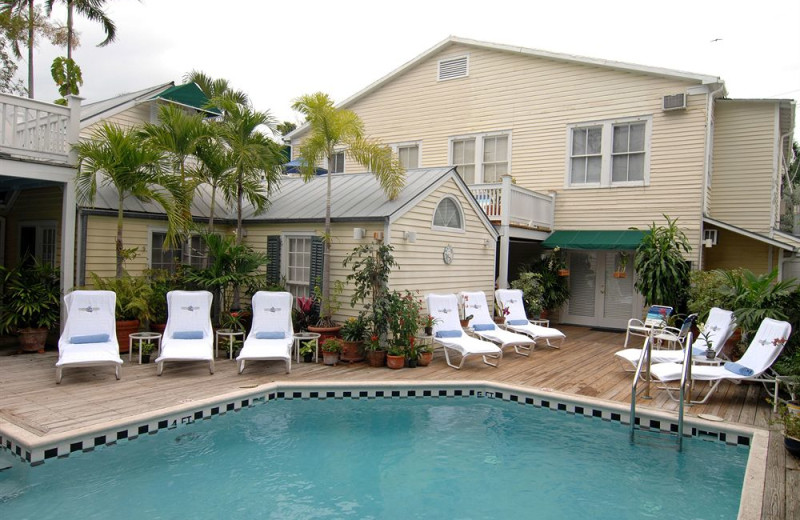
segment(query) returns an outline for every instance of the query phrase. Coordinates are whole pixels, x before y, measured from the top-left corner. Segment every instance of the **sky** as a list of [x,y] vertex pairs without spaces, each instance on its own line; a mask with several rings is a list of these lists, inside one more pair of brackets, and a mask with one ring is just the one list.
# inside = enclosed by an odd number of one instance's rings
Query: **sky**
[[[323,90],[337,102],[348,98],[452,35],[482,41],[716,76],[725,81],[730,98],[800,98],[800,0],[762,0],[755,2],[704,0],[656,2],[651,0],[490,1],[408,0],[401,2],[342,0],[290,0],[286,1],[252,0],[109,0],[105,10],[117,25],[117,41],[105,47],[95,47],[105,37],[100,27],[78,15],[75,22],[83,43],[72,55],[84,73],[81,95],[89,103],[171,81],[180,83],[187,72],[198,69],[215,78],[227,78],[233,87],[247,92],[256,109],[269,112],[279,121],[301,122],[301,116],[290,109],[293,100],[301,95]],[[34,58],[36,99],[51,101],[59,97],[49,72],[52,59],[67,52],[42,42]],[[65,21],[66,11],[58,5],[52,16]],[[18,75],[25,78],[28,63],[22,63]]]

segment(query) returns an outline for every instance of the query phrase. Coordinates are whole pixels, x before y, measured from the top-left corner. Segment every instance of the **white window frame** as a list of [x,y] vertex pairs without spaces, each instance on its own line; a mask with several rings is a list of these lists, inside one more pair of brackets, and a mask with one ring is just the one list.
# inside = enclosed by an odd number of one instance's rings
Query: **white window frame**
[[[38,260],[49,265],[53,266],[57,265],[59,240],[58,233],[58,223],[54,220],[41,220],[37,221],[23,221],[18,223],[18,248],[17,253],[22,261],[21,240],[22,228],[29,227],[35,228],[35,239],[34,257]],[[46,258],[44,254],[44,236],[45,232],[52,232],[54,237],[53,249],[51,258]]]
[[[475,155],[473,164],[475,168],[475,184],[483,184],[487,182],[484,179],[484,142],[486,138],[503,137],[507,137],[507,174],[511,176],[512,168],[512,139],[513,141],[512,131],[508,130],[494,131],[470,134],[456,135],[449,137],[448,144],[448,164],[454,167],[453,148],[454,141],[469,140],[475,140]],[[493,184],[502,182],[498,180]]]
[[[603,188],[612,187],[633,187],[650,186],[650,169],[652,122],[652,115],[643,116],[620,118],[597,121],[576,123],[567,125],[567,138],[565,176],[565,188],[576,189]],[[613,139],[613,129],[615,125],[632,123],[645,123],[644,148],[643,181],[612,181]],[[601,127],[601,167],[600,182],[584,183],[572,183],[571,175],[573,136],[575,129],[589,128],[591,127]]]
[[391,143],[390,146],[394,154],[398,156],[399,160],[400,150],[406,148],[410,148],[417,147],[417,164],[416,168],[422,168],[422,141],[406,141],[408,142]]
[[[346,154],[344,149],[339,150],[334,150],[334,170],[336,170],[335,165],[336,167],[336,160],[335,156],[340,155],[341,153],[342,158],[341,171],[333,171],[328,173],[338,174],[339,173],[346,173]],[[328,166],[326,163],[326,167]]]
[[[312,242],[315,235],[313,231],[302,232],[301,230],[296,232],[284,233],[281,234],[281,261],[280,265],[281,277],[285,282],[287,291],[291,293],[295,299],[300,296],[311,296],[313,293],[313,287],[310,280],[311,259],[312,249]],[[300,239],[307,240],[309,245],[308,255],[309,261],[308,267],[309,271],[309,277],[305,280],[291,280],[289,276],[290,243],[291,239]],[[291,289],[300,285],[307,286],[307,294],[295,294]]]
[[[147,241],[147,264],[150,269],[154,269],[153,264],[153,237],[155,233],[167,235],[167,229],[162,227],[153,227],[148,229]],[[207,258],[207,254],[204,256],[193,256],[190,251],[185,250],[187,247],[186,242],[182,242],[180,248],[180,257],[179,264],[184,265],[191,265],[197,268],[201,268],[204,262],[200,262],[199,265],[192,265],[192,258],[204,260]],[[199,234],[190,234],[190,240],[200,236]],[[164,269],[160,267],[156,269]]]
[[[466,233],[466,225],[464,209],[460,201],[454,195],[444,195],[438,201],[431,216],[431,230],[436,231],[441,231],[453,233]],[[453,201],[460,215],[461,226],[460,228],[441,226],[435,224],[435,216],[440,206],[445,200],[449,200]]]

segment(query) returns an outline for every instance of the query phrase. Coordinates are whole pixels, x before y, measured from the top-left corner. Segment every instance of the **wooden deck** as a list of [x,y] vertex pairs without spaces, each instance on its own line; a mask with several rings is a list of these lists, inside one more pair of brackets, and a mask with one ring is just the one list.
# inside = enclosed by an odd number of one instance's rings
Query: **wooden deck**
[[[618,333],[578,327],[561,326],[568,339],[561,350],[539,347],[527,358],[507,350],[499,367],[493,369],[477,360],[469,360],[461,371],[446,366],[442,353],[437,353],[431,366],[398,370],[368,367],[363,363],[330,367],[319,364],[295,364],[290,375],[284,373],[283,364],[278,362],[250,362],[242,375],[237,374],[235,363],[226,359],[217,359],[215,375],[209,375],[207,364],[166,364],[162,377],[157,377],[155,365],[138,365],[135,359],[129,364],[125,353],[121,381],[116,381],[110,367],[65,369],[62,385],[55,385],[56,352],[50,349],[43,354],[16,354],[14,346],[6,346],[0,352],[0,422],[11,423],[35,435],[63,434],[142,414],[271,382],[450,381],[489,381],[556,391],[626,404],[630,401],[631,374],[624,371],[612,354],[621,347],[624,337]],[[800,474],[798,461],[785,451],[781,434],[773,431],[770,435],[767,475],[762,519],[800,519]],[[687,415],[711,414],[731,422],[770,430],[771,407],[765,402],[765,393],[760,385],[724,383],[708,403],[687,408]],[[639,407],[677,412],[677,403],[670,400],[666,392],[653,386],[651,400],[639,400]]]

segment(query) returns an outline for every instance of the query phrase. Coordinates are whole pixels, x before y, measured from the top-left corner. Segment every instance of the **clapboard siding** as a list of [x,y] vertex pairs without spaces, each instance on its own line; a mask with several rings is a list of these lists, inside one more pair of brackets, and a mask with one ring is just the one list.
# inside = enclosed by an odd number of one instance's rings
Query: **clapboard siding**
[[5,253],[4,265],[11,267],[18,264],[20,252],[20,225],[24,223],[40,223],[47,222],[56,224],[57,243],[55,258],[56,265],[60,265],[62,240],[61,232],[63,191],[61,187],[48,187],[25,190],[21,190],[13,206],[13,210],[6,216]]
[[731,102],[719,102],[716,107],[713,176],[710,190],[710,213],[713,218],[756,232],[768,233],[772,226],[774,202],[773,197],[776,192],[776,172],[775,168],[777,111],[774,104],[741,101]]
[[[540,192],[557,191],[555,222],[558,229],[625,229],[630,226],[645,227],[652,222],[663,223],[663,214],[678,219],[694,244],[698,242],[701,223],[706,134],[707,94],[687,94],[687,110],[662,112],[662,96],[687,91],[698,82],[570,62],[563,62],[533,56],[457,44],[425,59],[380,87],[355,100],[348,106],[363,119],[368,134],[387,144],[410,141],[421,141],[420,167],[446,166],[449,160],[449,139],[454,136],[500,131],[511,132],[511,172],[518,185]],[[628,117],[647,117],[652,119],[649,182],[645,187],[567,188],[569,125]],[[469,77],[441,82],[436,80],[438,59],[459,54],[469,54]],[[346,172],[361,172],[364,168],[348,160]]]
[[148,102],[135,106],[81,129],[80,134],[80,138],[85,139],[90,138],[93,132],[101,126],[106,123],[116,124],[124,128],[129,128],[142,125],[146,122],[151,122],[151,106]]

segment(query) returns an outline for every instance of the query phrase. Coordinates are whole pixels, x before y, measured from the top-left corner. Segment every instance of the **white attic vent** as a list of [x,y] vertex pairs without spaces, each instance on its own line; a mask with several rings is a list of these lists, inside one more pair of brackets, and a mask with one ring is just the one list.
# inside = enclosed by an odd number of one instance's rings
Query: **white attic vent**
[[438,65],[438,80],[440,81],[466,77],[468,76],[468,55],[439,60]]
[[683,92],[678,94],[663,96],[663,103],[662,107],[664,111],[677,110],[686,109],[686,96]]
[[716,245],[718,236],[718,230],[714,229],[705,229],[703,232],[703,241],[711,244],[712,245]]

